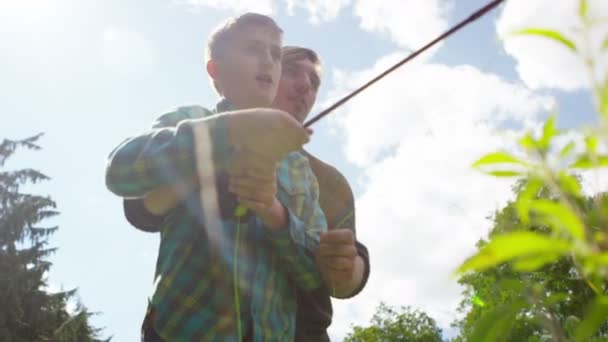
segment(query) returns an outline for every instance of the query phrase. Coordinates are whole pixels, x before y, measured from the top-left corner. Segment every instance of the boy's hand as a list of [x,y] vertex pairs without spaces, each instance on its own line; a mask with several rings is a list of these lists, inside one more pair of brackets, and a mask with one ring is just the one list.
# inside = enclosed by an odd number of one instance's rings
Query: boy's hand
[[237,148],[233,154],[232,165],[229,171],[230,177],[228,190],[237,196],[239,203],[252,210],[264,221],[265,225],[272,229],[279,229],[287,226],[287,215],[283,206],[276,197],[277,190],[276,171],[277,161],[266,157],[247,148]]
[[287,153],[301,149],[303,145],[309,141],[310,131],[304,128],[301,123],[296,120],[286,112],[274,109],[258,108],[253,109],[241,110],[227,114],[228,139],[232,146],[245,147],[255,153],[265,157],[266,159],[281,160]]

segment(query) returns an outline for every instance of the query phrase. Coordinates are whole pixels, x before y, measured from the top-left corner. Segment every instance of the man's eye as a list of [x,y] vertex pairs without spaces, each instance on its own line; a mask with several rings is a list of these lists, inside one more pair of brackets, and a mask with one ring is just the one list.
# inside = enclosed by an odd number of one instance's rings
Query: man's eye
[[294,68],[290,67],[283,70],[284,73],[291,77],[293,77],[297,76],[297,70]]
[[320,80],[315,76],[317,75],[313,75],[312,77],[311,75],[311,83],[314,89],[317,91],[320,85]]

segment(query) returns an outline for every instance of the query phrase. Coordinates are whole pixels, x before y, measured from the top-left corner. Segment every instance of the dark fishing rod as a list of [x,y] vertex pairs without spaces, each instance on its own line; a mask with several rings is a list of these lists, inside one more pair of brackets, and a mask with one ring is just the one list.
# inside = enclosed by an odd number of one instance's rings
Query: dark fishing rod
[[452,34],[483,16],[505,0],[494,0],[476,11],[468,17],[456,25],[421,48],[415,51],[371,80],[336,102],[332,105],[304,123],[304,127],[309,127],[313,124],[329,114],[336,109],[364,90],[390,73],[415,58],[423,52],[439,42],[445,39]]

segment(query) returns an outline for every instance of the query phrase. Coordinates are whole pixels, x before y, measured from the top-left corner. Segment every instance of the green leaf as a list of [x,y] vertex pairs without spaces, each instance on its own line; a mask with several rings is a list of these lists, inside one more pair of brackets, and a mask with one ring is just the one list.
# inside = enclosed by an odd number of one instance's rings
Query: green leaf
[[[602,118],[607,119],[608,117],[608,78],[607,78],[600,90],[599,106],[600,114]],[[604,45],[608,44],[608,36],[605,41]]]
[[485,307],[486,305],[484,301],[477,295],[474,295],[471,299],[472,303],[477,306],[481,307]]
[[595,154],[597,152],[597,148],[599,140],[598,137],[591,135],[585,137],[585,142],[586,148],[588,153],[593,154]]
[[589,341],[590,339],[600,327],[603,324],[608,320],[608,296],[597,296],[588,308],[585,317],[576,330],[575,337],[575,341]]
[[527,225],[530,221],[530,216],[529,214],[531,201],[535,199],[543,185],[543,183],[537,178],[531,178],[533,177],[527,179],[525,185],[518,196],[515,205],[518,215],[523,224]]
[[554,262],[562,256],[559,254],[552,254],[544,254],[520,260],[514,261],[513,265],[514,269],[518,271],[529,272],[534,271],[540,268],[545,265]]
[[516,300],[497,307],[481,316],[474,326],[474,329],[469,339],[471,341],[496,341],[503,340],[505,336],[508,336],[508,332],[510,331],[516,316],[526,305],[527,303],[521,300]]
[[596,156],[595,161],[587,154],[585,154],[578,157],[578,158],[574,163],[570,165],[571,168],[582,169],[588,169],[608,166],[608,155],[602,155]]
[[544,303],[548,306],[552,306],[558,303],[565,301],[570,297],[567,293],[559,292],[558,293],[554,293],[548,296],[544,301]]
[[530,132],[527,132],[523,137],[519,139],[518,143],[525,149],[528,151],[536,149],[537,145],[536,141],[535,140]]
[[582,192],[580,184],[577,179],[573,176],[562,171],[558,175],[559,184],[561,189],[568,194],[578,197],[582,196]]
[[571,236],[580,241],[585,238],[584,222],[568,207],[561,203],[543,199],[535,200],[530,204],[530,210],[538,214],[543,218],[543,222],[551,226],[560,230],[569,232]]
[[474,163],[473,162],[472,167],[477,168],[481,166],[497,164],[514,164],[525,165],[525,163],[517,158],[508,153],[504,152],[495,152],[493,153],[489,153],[482,157]]
[[523,173],[518,171],[500,170],[494,170],[492,171],[483,171],[484,173],[497,177],[511,177],[522,176]]
[[602,49],[608,49],[608,35],[604,40],[602,45]]
[[604,253],[593,255],[588,257],[590,261],[600,265],[608,266],[608,252],[605,253]]
[[462,273],[473,270],[480,271],[517,258],[537,256],[547,254],[553,254],[562,255],[568,252],[571,247],[570,243],[564,240],[555,239],[544,235],[528,231],[517,231],[508,234],[497,236],[480,249],[478,253],[464,262],[457,271],[457,273]]
[[588,8],[588,4],[586,0],[580,0],[579,7],[579,14],[581,18],[585,18],[587,15]]
[[545,123],[543,127],[543,132],[541,137],[538,143],[538,147],[542,150],[547,150],[549,147],[552,139],[558,132],[555,126],[555,122],[556,118],[553,114]]
[[580,319],[573,315],[569,315],[571,316],[568,316],[563,324],[564,330],[566,331],[567,335],[571,336],[574,335],[576,328],[580,323]]
[[564,158],[568,156],[573,150],[576,145],[574,141],[571,141],[560,150],[559,155],[560,158]]
[[573,51],[577,50],[576,46],[574,43],[559,32],[554,30],[538,28],[529,28],[520,30],[512,32],[511,31],[511,35],[535,35],[544,37],[555,41],[560,43],[564,46],[568,48]]

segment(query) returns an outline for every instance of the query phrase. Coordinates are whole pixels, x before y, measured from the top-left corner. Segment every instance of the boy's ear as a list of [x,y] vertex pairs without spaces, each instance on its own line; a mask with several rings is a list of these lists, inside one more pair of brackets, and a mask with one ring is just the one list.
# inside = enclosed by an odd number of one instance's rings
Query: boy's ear
[[211,78],[215,80],[217,77],[217,67],[214,61],[213,60],[209,60],[206,64],[206,69],[208,74]]

